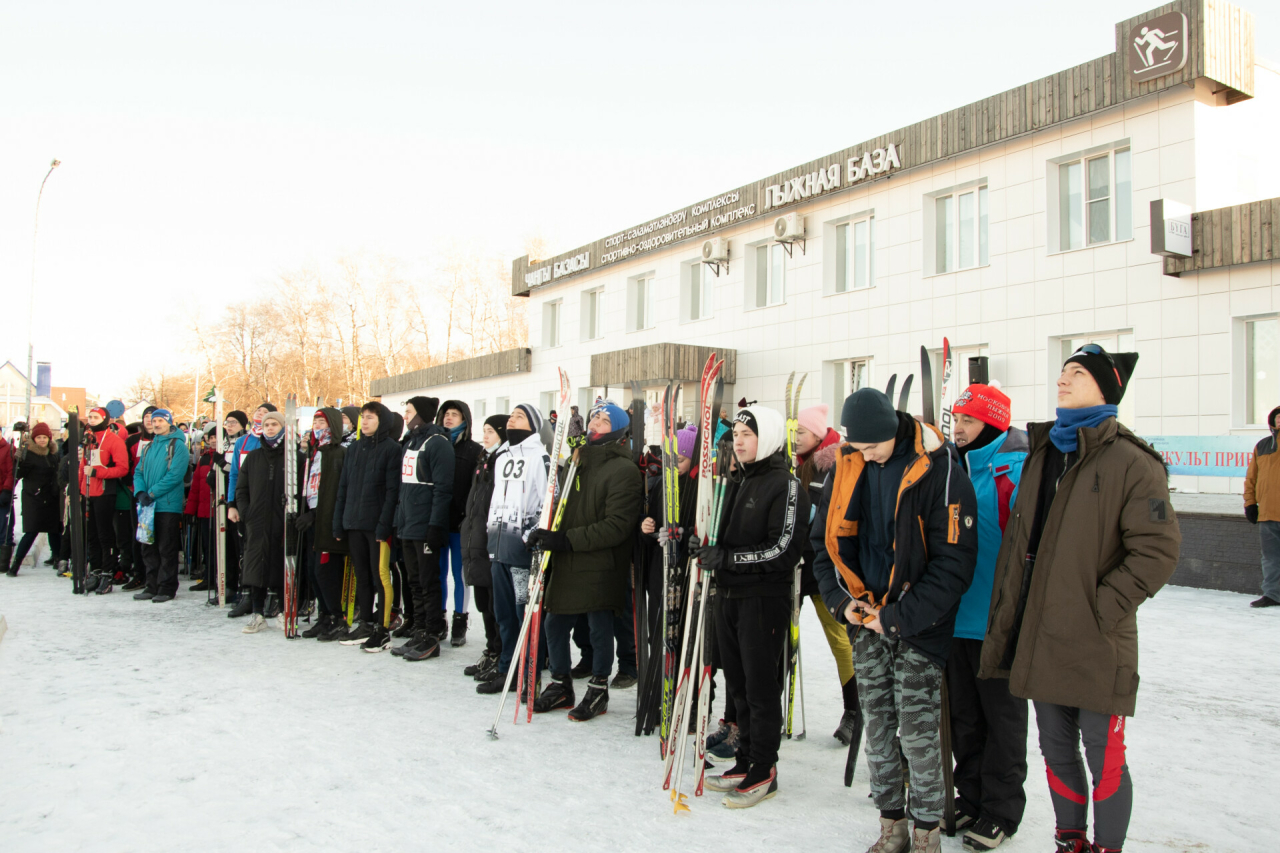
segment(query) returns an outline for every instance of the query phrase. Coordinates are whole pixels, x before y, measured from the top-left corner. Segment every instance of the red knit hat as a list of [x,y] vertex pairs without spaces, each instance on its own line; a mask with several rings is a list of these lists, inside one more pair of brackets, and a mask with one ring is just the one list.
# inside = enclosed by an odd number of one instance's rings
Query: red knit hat
[[975,383],[969,386],[958,398],[952,409],[954,414],[966,414],[994,427],[1002,432],[1008,430],[1011,422],[1011,400],[999,390],[998,386]]
[[31,432],[31,437],[33,439],[42,435],[52,439],[52,431],[49,425],[43,422],[38,422],[33,428]]

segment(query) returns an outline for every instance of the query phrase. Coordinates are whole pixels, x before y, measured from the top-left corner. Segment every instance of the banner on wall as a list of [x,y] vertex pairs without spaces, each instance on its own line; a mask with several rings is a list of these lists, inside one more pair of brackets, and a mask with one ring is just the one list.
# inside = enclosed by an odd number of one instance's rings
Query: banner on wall
[[1260,436],[1142,436],[1164,458],[1171,474],[1218,477],[1244,477]]

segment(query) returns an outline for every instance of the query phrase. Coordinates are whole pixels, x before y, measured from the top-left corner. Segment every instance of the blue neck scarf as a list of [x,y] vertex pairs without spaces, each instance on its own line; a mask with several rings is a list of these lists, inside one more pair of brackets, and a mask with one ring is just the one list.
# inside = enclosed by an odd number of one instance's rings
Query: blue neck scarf
[[459,437],[466,428],[466,424],[465,422],[454,428],[450,429],[450,436],[453,443],[457,442]]
[[1050,432],[1050,438],[1055,447],[1065,453],[1075,452],[1078,447],[1078,428],[1096,428],[1108,418],[1117,417],[1118,409],[1116,405],[1104,404],[1096,406],[1074,409],[1057,408],[1056,413],[1057,418]]

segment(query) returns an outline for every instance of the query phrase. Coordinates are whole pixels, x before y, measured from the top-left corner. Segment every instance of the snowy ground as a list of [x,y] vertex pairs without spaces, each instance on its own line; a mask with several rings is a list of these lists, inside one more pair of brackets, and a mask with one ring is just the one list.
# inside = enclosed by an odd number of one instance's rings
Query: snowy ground
[[[277,630],[251,636],[193,592],[165,606],[134,602],[128,594],[74,598],[68,583],[43,568],[0,580],[0,608],[10,627],[0,646],[0,851],[411,850],[713,850],[865,850],[877,826],[862,760],[852,790],[841,786],[845,751],[830,735],[840,715],[835,669],[810,606],[804,620],[808,739],[782,744],[779,796],[749,811],[728,811],[711,794],[693,803],[693,813],[676,817],[662,791],[656,739],[632,737],[635,690],[614,692],[609,714],[588,724],[571,724],[559,713],[513,727],[508,716],[498,742],[486,737],[497,697],[480,697],[459,670],[479,655],[475,644],[416,664],[335,644],[284,640]],[[1128,851],[1256,851],[1274,848],[1275,767],[1280,766],[1280,612],[1249,610],[1246,596],[1170,587],[1142,608],[1143,681],[1137,716],[1129,726],[1130,761],[1138,792]],[[1053,821],[1032,725],[1027,816],[1009,852],[1048,850]],[[944,851],[963,850],[958,838],[943,840]]]

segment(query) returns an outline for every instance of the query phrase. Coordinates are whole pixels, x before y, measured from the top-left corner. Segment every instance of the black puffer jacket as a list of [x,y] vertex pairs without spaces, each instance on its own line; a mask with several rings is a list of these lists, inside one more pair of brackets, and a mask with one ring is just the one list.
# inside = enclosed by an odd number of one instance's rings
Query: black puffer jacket
[[724,568],[716,574],[717,592],[728,597],[791,597],[795,569],[800,562],[809,527],[810,504],[807,492],[790,472],[784,451],[779,451],[760,461],[742,466],[742,479],[737,482],[731,481],[727,487],[717,545],[727,551]]
[[[458,400],[446,400],[439,407],[435,422],[442,427],[445,413],[451,409],[461,412],[464,421],[463,429],[454,445],[455,458],[454,477],[451,502],[449,512],[449,533],[460,533],[463,520],[467,511],[469,494],[471,487],[476,463],[483,450],[480,444],[472,439],[473,422],[469,405]],[[487,516],[487,500],[485,506]]]
[[375,403],[380,425],[373,436],[363,436],[347,448],[334,507],[333,536],[345,540],[347,530],[373,531],[376,539],[387,540],[392,533],[400,482],[401,445],[398,440],[403,428],[403,418],[379,403]]
[[22,528],[24,532],[35,532],[56,533],[62,531],[60,491],[58,484],[58,467],[59,461],[56,448],[51,445],[43,450],[29,438],[24,438],[24,449],[16,468],[16,477],[22,481]]
[[474,465],[465,513],[460,532],[464,582],[468,585],[486,587],[491,586],[491,563],[488,552],[487,520],[494,487],[493,464],[495,454],[482,449]]
[[395,527],[399,539],[418,542],[426,541],[428,527],[438,527],[443,532],[448,524],[455,477],[455,458],[449,447],[449,433],[443,427],[433,424],[423,424],[412,429],[403,444],[400,466],[399,498],[395,513]]
[[241,571],[241,582],[250,586],[277,588],[282,585],[284,561],[284,472],[283,468],[285,440],[283,436],[274,448],[263,444],[249,453],[241,466],[237,482],[236,504],[241,520],[244,548]]
[[[327,407],[320,410],[329,425],[330,433],[330,443],[312,450],[310,464],[314,468],[318,457],[320,475],[313,531],[314,550],[318,553],[329,552],[346,554],[348,550],[345,542],[334,539],[333,530],[334,509],[337,501],[337,494],[347,449],[342,446],[342,414],[337,408]],[[307,469],[304,461],[304,477]]]

